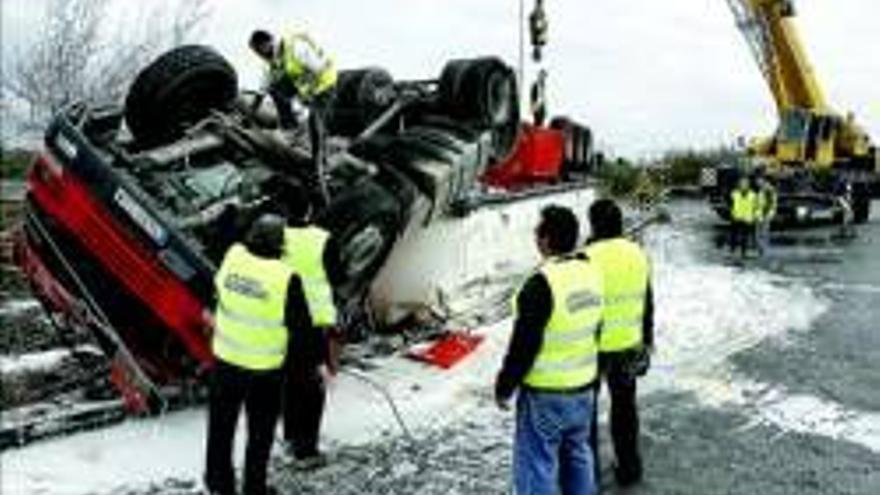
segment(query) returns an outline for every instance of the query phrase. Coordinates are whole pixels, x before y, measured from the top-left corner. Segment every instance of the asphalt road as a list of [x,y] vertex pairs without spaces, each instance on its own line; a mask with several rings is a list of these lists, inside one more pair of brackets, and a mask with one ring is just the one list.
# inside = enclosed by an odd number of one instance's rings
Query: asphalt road
[[[645,485],[626,493],[643,494],[880,494],[880,450],[867,448],[859,437],[879,433],[880,391],[880,268],[880,218],[858,228],[858,237],[850,240],[838,239],[834,229],[775,234],[767,259],[745,261],[742,270],[767,270],[789,281],[806,285],[831,304],[807,330],[787,335],[785,339],[770,339],[730,357],[736,375],[783,390],[790,396],[812,400],[782,401],[789,405],[803,404],[796,413],[807,427],[792,429],[754,419],[764,413],[760,401],[742,408],[721,409],[702,405],[689,394],[660,393],[647,396],[643,402],[644,443],[647,471]],[[692,217],[683,227],[697,233],[700,254],[709,262],[728,263],[728,257],[714,248],[711,236],[714,217],[691,203],[674,206],[677,213]],[[834,404],[835,416],[828,418],[828,404]],[[809,420],[812,416],[816,422],[811,432]],[[880,211],[880,204],[874,204],[874,212]]]

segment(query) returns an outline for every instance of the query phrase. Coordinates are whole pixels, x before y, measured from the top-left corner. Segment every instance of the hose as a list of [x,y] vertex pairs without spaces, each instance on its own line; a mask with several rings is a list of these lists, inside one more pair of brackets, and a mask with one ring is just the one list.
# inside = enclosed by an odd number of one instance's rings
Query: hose
[[394,400],[387,388],[368,376],[364,373],[354,369],[341,369],[339,372],[350,376],[368,385],[377,391],[382,395],[392,412],[396,422],[402,431],[404,436],[411,445],[415,445],[416,442],[414,437],[404,421]]

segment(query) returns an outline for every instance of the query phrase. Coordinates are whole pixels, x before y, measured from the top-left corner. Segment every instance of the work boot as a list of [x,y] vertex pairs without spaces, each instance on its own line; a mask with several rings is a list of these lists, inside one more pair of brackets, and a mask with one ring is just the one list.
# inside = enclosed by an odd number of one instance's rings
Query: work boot
[[624,468],[620,466],[615,466],[614,469],[615,478],[619,487],[624,488],[630,487],[639,483],[642,479],[642,470],[640,466],[627,468]]

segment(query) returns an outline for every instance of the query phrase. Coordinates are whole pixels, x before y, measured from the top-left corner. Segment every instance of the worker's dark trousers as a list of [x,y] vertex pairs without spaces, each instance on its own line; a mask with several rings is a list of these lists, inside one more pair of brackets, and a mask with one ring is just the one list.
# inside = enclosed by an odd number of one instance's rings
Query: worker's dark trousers
[[[636,377],[627,371],[634,354],[631,350],[622,352],[604,353],[600,355],[600,372],[608,387],[611,397],[610,429],[616,460],[615,473],[619,482],[626,482],[640,479],[642,474],[642,463],[638,448],[639,424],[636,397]],[[594,420],[591,438],[596,459],[597,481],[599,473],[599,449],[597,421]],[[597,401],[601,387],[597,387]]]
[[294,85],[286,78],[281,78],[270,85],[267,91],[275,106],[278,117],[278,124],[281,129],[290,129],[296,127],[297,123],[296,115],[294,113],[291,104],[291,100],[297,96],[297,91]]
[[754,227],[747,223],[739,221],[732,221],[729,227],[729,249],[731,253],[737,249],[744,255],[749,245],[752,235],[750,231]]
[[319,452],[318,443],[326,395],[324,383],[316,365],[309,366],[293,364],[287,367],[287,381],[284,388],[285,403],[283,417],[284,437],[293,448],[295,458],[303,458],[315,455]]
[[251,371],[218,360],[210,381],[210,398],[208,420],[207,456],[205,480],[208,489],[219,494],[237,494],[232,458],[232,448],[239,414],[244,404],[247,422],[247,440],[244,476],[244,494],[249,495],[264,495],[266,491],[266,470],[279,410],[283,374],[281,370],[261,371]]

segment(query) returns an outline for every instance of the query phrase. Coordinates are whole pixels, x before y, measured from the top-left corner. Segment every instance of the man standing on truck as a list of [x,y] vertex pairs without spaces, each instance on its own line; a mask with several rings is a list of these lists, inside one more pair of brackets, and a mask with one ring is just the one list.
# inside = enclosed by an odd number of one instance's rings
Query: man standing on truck
[[235,243],[227,251],[215,278],[217,301],[212,346],[216,362],[210,384],[205,483],[210,494],[229,495],[237,493],[232,457],[232,447],[239,415],[243,405],[246,413],[248,436],[244,474],[244,494],[263,495],[269,493],[267,485],[267,465],[279,413],[282,381],[282,367],[287,353],[289,330],[309,326],[307,307],[300,278],[282,261],[284,220],[276,215],[263,215],[251,226],[243,243]]
[[284,39],[277,39],[266,30],[256,30],[251,34],[249,45],[256,54],[269,64],[268,79],[268,91],[274,102],[279,116],[280,126],[284,128],[292,128],[298,124],[291,107],[291,99],[296,99],[309,108],[309,129],[313,154],[319,163],[324,152],[325,122],[332,91],[336,84],[338,75],[334,62],[307,33],[300,31],[291,31]]
[[560,493],[564,495],[588,495],[596,493],[593,453],[588,445],[595,402],[594,383],[597,378],[597,332],[602,310],[602,282],[599,270],[581,254],[573,254],[578,238],[578,221],[570,209],[550,205],[541,212],[541,220],[535,232],[537,246],[544,260],[538,270],[526,280],[516,296],[514,305],[515,319],[512,338],[495,386],[495,400],[502,410],[509,410],[509,400],[518,388],[513,469],[515,493],[537,495]]
[[[638,447],[639,426],[636,393],[636,378],[647,373],[654,347],[653,330],[653,296],[650,278],[650,262],[647,255],[639,245],[623,236],[622,211],[611,199],[601,199],[592,204],[588,213],[591,229],[591,236],[583,252],[600,271],[603,279],[603,302],[602,325],[599,336],[599,373],[606,381],[611,397],[611,435],[616,459],[615,476],[619,485],[623,487],[638,483],[642,477],[642,463]],[[591,438],[594,450],[598,455],[598,423],[594,418]]]
[[[284,230],[284,250],[283,261],[301,278],[312,324],[306,328],[297,328],[291,336],[288,358],[283,415],[284,436],[287,443],[287,448],[296,468],[305,470],[317,468],[326,464],[326,458],[318,448],[320,430],[326,398],[326,385],[336,372],[335,360],[330,356],[329,343],[337,322],[337,312],[334,303],[332,287],[327,273],[338,273],[339,262],[335,258],[338,249],[326,247],[332,242],[329,232],[310,222],[311,206],[304,189],[293,188],[284,195],[288,199],[285,209],[288,225]],[[319,353],[310,352],[318,348]]]
[[750,186],[749,180],[745,175],[739,179],[737,187],[731,193],[730,201],[731,201],[730,213],[729,248],[732,254],[738,247],[743,258],[753,237],[757,200],[757,196],[755,192]]

